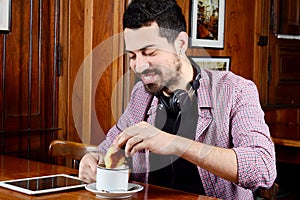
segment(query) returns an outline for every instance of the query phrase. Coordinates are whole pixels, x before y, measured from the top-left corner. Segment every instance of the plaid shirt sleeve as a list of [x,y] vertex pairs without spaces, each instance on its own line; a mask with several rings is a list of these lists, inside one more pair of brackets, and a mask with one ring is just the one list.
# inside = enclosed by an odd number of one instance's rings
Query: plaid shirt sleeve
[[239,89],[236,93],[233,106],[232,107],[232,119],[231,123],[232,127],[232,135],[234,147],[233,149],[236,153],[238,161],[238,177],[239,185],[245,188],[249,188],[254,191],[259,187],[270,187],[273,183],[276,177],[276,173],[275,154],[274,145],[270,137],[269,129],[264,120],[264,114],[260,106],[258,93],[255,85],[250,81],[245,86]]
[[264,119],[264,113],[260,105],[258,92],[254,83],[241,77],[237,76],[230,72],[222,72],[218,71],[202,70],[201,86],[198,92],[199,116],[198,127],[195,140],[201,142],[215,146],[231,149],[235,151],[237,157],[238,171],[238,183],[236,184],[221,178],[199,167],[199,173],[207,195],[225,199],[253,199],[253,192],[260,187],[268,188],[272,185],[276,177],[276,169],[274,145],[270,137],[270,133],[267,125]]

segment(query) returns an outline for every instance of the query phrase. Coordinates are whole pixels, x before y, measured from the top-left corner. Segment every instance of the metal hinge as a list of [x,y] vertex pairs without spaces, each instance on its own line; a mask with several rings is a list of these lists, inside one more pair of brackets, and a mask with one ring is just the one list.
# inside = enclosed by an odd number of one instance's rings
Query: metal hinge
[[260,35],[259,40],[257,44],[260,46],[267,46],[268,42],[268,36],[261,36]]
[[57,45],[57,76],[60,77],[62,73],[62,66],[61,68],[62,64],[62,47],[59,43],[59,45]]
[[272,60],[271,56],[269,56],[268,63],[268,86],[270,86],[272,79]]

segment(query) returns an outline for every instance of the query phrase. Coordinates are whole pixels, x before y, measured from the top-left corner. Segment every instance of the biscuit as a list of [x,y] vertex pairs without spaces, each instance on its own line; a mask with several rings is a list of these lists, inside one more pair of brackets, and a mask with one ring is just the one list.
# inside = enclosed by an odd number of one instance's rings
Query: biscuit
[[119,149],[114,148],[116,147],[110,146],[112,147],[109,147],[104,158],[105,167],[108,168],[115,168],[119,167],[124,164],[125,159],[124,152]]

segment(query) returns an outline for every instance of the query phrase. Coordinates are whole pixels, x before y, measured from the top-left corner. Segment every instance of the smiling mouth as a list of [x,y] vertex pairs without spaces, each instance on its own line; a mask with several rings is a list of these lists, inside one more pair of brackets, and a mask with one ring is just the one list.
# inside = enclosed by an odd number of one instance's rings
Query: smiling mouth
[[158,74],[160,74],[160,72],[156,70],[146,70],[141,73],[139,74],[138,75],[143,82],[145,84],[149,84],[157,82]]
[[148,73],[146,74],[141,74],[140,77],[144,83],[145,84],[147,84],[154,83],[156,79],[156,75],[158,74],[154,73]]

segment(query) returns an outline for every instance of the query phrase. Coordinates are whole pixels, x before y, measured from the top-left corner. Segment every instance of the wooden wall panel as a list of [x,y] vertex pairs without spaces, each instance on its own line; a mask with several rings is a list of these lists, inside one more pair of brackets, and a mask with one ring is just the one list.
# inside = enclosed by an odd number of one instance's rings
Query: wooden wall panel
[[[94,17],[93,42],[93,46],[97,48],[106,48],[106,50],[100,52],[107,53],[100,55],[102,57],[95,58],[95,67],[98,63],[102,66],[103,60],[105,60],[111,57],[113,53],[113,46],[110,46],[110,48],[107,46],[102,47],[103,43],[102,42],[110,41],[114,33],[113,27],[115,22],[114,19],[114,6],[121,2],[113,1],[95,1],[94,10]],[[111,99],[112,95],[113,85],[114,84],[112,79],[113,71],[111,63],[109,66],[103,66],[106,67],[104,72],[100,79],[96,92],[95,99],[95,106],[97,113],[97,118],[104,133],[108,131],[114,123],[112,121]],[[117,25],[121,26],[118,22]],[[123,66],[116,66],[119,67]]]
[[[2,71],[1,69],[0,72],[0,78],[1,76],[0,83],[0,91],[1,89],[0,96],[1,113],[0,116],[0,130],[3,130],[4,123],[3,119],[4,121],[4,117],[3,115],[4,111],[3,106],[4,101],[3,96],[3,71],[5,74],[5,70],[3,70],[3,65],[5,64],[3,64],[5,60],[5,58],[3,58],[3,54],[4,48],[0,48],[0,62]],[[0,35],[0,47],[3,47],[4,46],[4,42],[6,35],[5,37],[2,33],[2,35]],[[2,138],[2,134],[1,132],[1,136]]]
[[[256,43],[254,40],[256,35],[255,28],[255,6],[256,4],[252,1],[248,1],[238,0],[236,1],[226,1],[225,10],[224,45],[224,49],[217,49],[205,48],[206,52],[211,56],[224,56],[231,57],[231,63],[230,70],[235,73],[249,79],[253,80],[254,58],[254,50],[256,47]],[[193,48],[187,53],[191,56],[203,55],[202,49]],[[184,1],[186,5],[184,7],[185,9],[190,8],[189,1]],[[188,20],[189,26],[190,24],[190,20]],[[186,10],[185,13],[189,13]]]
[[[63,65],[64,73],[60,80],[60,91],[68,94],[60,96],[60,103],[59,110],[61,114],[59,122],[63,128],[59,135],[60,138],[89,143],[98,144],[103,139],[104,135],[115,122],[113,114],[112,108],[120,105],[112,105],[112,93],[117,82],[123,74],[123,56],[120,57],[112,63],[114,55],[119,55],[122,50],[122,42],[111,38],[121,31],[121,24],[115,22],[120,22],[120,17],[124,10],[125,3],[121,1],[76,0],[68,1],[62,2],[61,23],[61,40],[64,51],[64,60]],[[66,113],[68,115],[67,120],[63,118]],[[105,49],[101,49],[103,44],[106,44]],[[74,109],[77,110],[74,117]],[[76,98],[72,97],[75,93]],[[94,115],[94,109],[97,114]],[[95,81],[99,79],[99,82]]]
[[[62,24],[61,27],[67,26],[69,28],[65,30],[67,32],[60,35],[68,33],[67,41],[62,44],[63,51],[68,51],[67,59],[65,63],[63,63],[64,69],[65,74],[60,78],[65,78],[66,75],[68,75],[68,87],[69,85],[68,92],[68,110],[69,116],[68,114],[69,120],[68,129],[65,130],[63,126],[63,134],[66,135],[68,140],[79,140],[78,137],[77,132],[72,114],[72,96],[73,90],[74,80],[81,65],[85,57],[84,52],[84,9],[85,3],[84,5],[84,0],[80,0],[73,1],[65,1],[69,3],[68,4],[67,10],[62,10],[60,14],[68,19],[67,24]],[[59,116],[60,118],[63,116]]]

